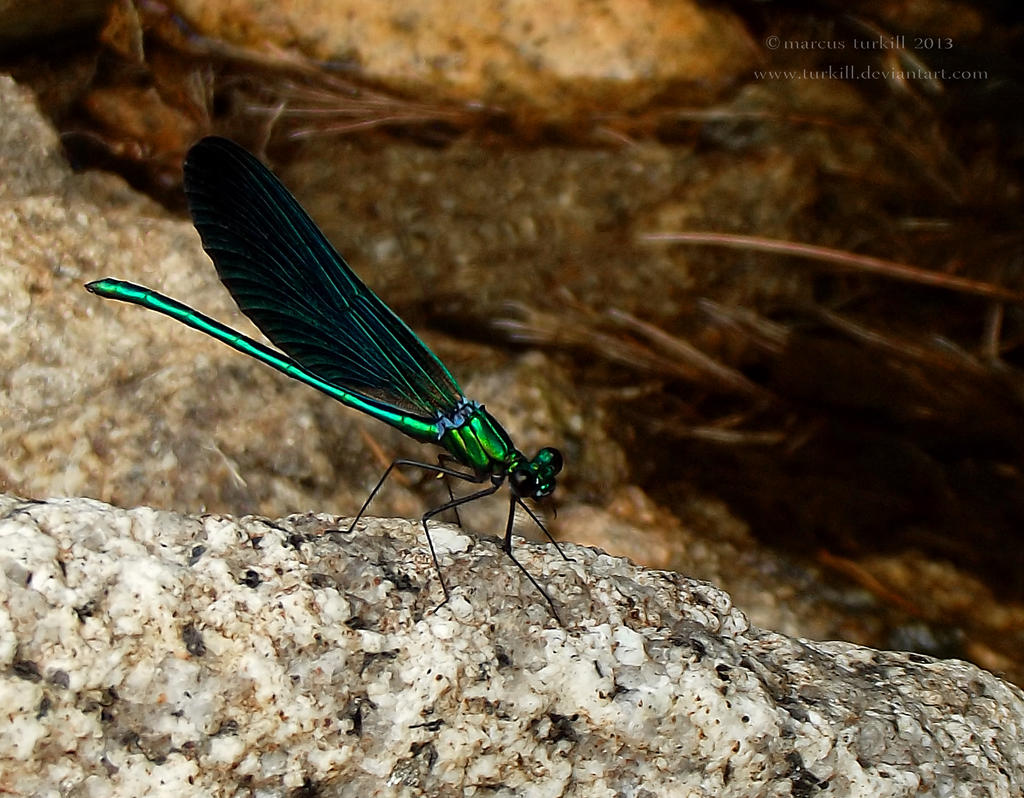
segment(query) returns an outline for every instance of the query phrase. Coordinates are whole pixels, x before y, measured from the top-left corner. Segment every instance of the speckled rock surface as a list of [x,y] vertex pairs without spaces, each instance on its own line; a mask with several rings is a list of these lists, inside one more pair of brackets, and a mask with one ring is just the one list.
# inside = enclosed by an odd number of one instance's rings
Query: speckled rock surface
[[476,540],[441,525],[434,534],[453,592],[451,602],[438,610],[439,586],[418,528],[406,522],[370,519],[353,534],[336,533],[341,521],[327,516],[298,516],[277,520],[177,515],[144,508],[126,511],[81,498],[36,502],[7,496],[0,499],[0,766],[5,790],[21,795],[258,795],[801,796],[1016,796],[1024,787],[1024,693],[967,663],[793,639],[752,627],[725,593],[709,585],[570,545],[568,564],[540,545],[520,546],[521,561],[547,585],[568,623],[559,628],[532,587],[491,542]]

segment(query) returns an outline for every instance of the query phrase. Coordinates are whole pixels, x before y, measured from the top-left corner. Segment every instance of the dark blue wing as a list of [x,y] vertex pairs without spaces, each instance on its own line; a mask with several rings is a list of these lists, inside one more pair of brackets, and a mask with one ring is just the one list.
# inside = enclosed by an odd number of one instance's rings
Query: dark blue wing
[[353,272],[282,183],[259,160],[229,140],[209,136],[192,147],[185,161],[185,191],[193,221],[220,277],[243,313],[281,350],[322,379],[429,418],[457,407],[463,392],[441,361]]

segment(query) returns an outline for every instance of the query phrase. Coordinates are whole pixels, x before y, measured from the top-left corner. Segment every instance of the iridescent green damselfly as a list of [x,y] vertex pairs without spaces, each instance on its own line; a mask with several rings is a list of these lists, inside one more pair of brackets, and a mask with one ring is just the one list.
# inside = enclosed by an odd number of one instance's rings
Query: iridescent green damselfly
[[[350,533],[395,467],[411,466],[485,487],[429,510],[420,518],[447,603],[449,595],[427,523],[438,514],[495,493],[507,481],[510,487],[509,509],[502,549],[547,601],[556,620],[562,623],[552,598],[512,553],[512,535],[516,506],[522,507],[567,560],[539,517],[524,501],[551,496],[564,461],[558,449],[545,446],[531,459],[518,450],[501,424],[478,402],[465,397],[454,377],[422,340],[358,278],[287,189],[258,159],[228,139],[208,136],[191,147],[184,164],[185,193],[193,221],[221,279],[239,307],[278,349],[262,344],[173,299],[134,283],[108,278],[89,283],[86,288],[97,295],[147,307],[206,334],[341,402],[388,424],[417,441],[439,445],[444,451],[436,465],[400,458],[389,465],[350,524]],[[463,468],[442,466],[443,457]]]

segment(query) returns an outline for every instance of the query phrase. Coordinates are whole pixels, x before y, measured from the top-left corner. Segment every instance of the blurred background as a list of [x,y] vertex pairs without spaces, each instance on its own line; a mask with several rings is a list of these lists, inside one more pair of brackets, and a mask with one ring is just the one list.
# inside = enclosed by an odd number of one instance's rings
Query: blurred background
[[[1024,151],[1024,16],[1017,4],[922,0],[901,3],[649,2],[357,1],[6,2],[0,10],[0,143],[4,360],[0,369],[0,489],[25,496],[86,495],[117,504],[236,514],[353,513],[393,457],[434,458],[421,446],[169,320],[87,295],[81,284],[108,275],[148,284],[252,334],[203,254],[184,207],[180,165],[190,143],[210,133],[229,136],[259,155],[281,176],[364,280],[436,350],[472,397],[484,402],[528,455],[544,444],[560,447],[568,461],[554,500],[541,507],[556,536],[715,582],[758,624],[787,633],[967,659],[1024,685],[1024,239],[1021,222]],[[446,494],[438,481],[412,472],[386,486],[370,511],[416,517]],[[504,501],[464,513],[467,527],[487,535],[503,531]]]

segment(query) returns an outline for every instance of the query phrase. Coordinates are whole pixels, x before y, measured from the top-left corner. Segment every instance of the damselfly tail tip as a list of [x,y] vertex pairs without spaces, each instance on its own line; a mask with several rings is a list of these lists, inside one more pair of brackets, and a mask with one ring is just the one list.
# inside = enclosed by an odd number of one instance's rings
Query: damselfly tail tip
[[97,295],[104,296],[108,294],[110,285],[115,281],[110,277],[85,283],[85,289],[90,292]]

